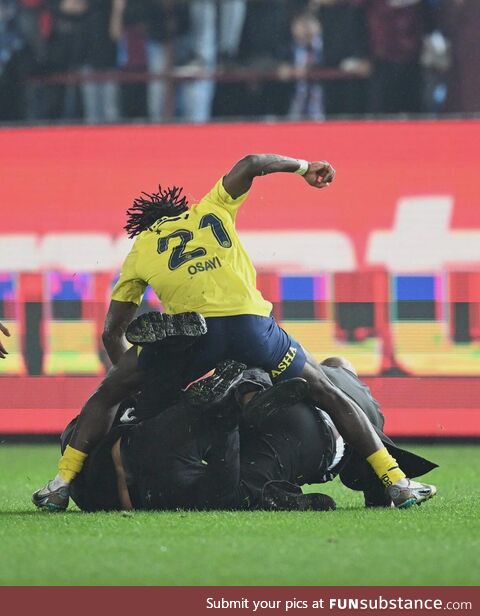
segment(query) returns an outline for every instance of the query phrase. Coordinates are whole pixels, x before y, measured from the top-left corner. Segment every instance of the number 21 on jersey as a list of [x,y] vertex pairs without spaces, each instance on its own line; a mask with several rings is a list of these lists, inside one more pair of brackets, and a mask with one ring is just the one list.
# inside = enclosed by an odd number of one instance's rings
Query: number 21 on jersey
[[[195,258],[205,256],[207,252],[205,248],[199,247],[190,251],[187,250],[187,245],[194,237],[193,231],[185,229],[178,229],[164,237],[158,239],[157,252],[161,254],[168,251],[170,241],[174,239],[179,239],[180,243],[173,248],[169,258],[168,264],[169,270],[174,270]],[[232,241],[226,230],[222,221],[216,216],[210,213],[203,216],[200,221],[199,225],[199,229],[210,228],[218,244],[224,248],[230,248],[232,245]]]

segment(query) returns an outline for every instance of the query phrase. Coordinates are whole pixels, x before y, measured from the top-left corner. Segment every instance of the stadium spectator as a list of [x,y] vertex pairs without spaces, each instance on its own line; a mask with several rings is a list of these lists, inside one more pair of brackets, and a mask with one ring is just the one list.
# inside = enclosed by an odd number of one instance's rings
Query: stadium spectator
[[46,56],[46,46],[47,38],[50,32],[51,23],[47,0],[18,0],[19,10],[19,23],[20,29],[25,39],[26,44],[30,47],[38,63],[43,62]]
[[[173,118],[196,122],[208,122],[212,116],[299,116],[298,110],[288,108],[294,88],[297,102],[302,87],[322,95],[324,103],[311,103],[317,110],[299,115],[314,117],[361,113],[476,112],[480,105],[480,84],[474,61],[480,54],[477,32],[479,3],[472,0],[274,0],[51,0],[0,0],[0,120],[83,119],[88,123],[115,122],[122,117],[147,117],[156,123]],[[311,55],[299,53],[298,40],[291,43],[292,15],[298,30],[297,15],[308,12],[322,24],[316,42],[321,44]],[[301,62],[346,71],[353,79],[326,79],[314,86],[302,80],[292,83],[292,67],[301,72]],[[119,68],[130,73],[172,73],[187,80],[154,79],[144,82],[142,77],[120,86],[114,76],[111,80],[94,74]],[[245,70],[245,78],[235,82],[216,80],[209,75],[222,68],[227,75],[232,68]],[[41,76],[61,75],[55,85],[42,83]],[[266,72],[266,77],[254,78],[249,70]],[[431,14],[441,14],[441,27],[435,24]],[[452,41],[451,51],[445,36]],[[279,62],[283,65],[278,77]],[[445,75],[450,65],[448,80]]]
[[[113,70],[116,66],[117,46],[111,31],[112,9],[113,0],[90,0],[87,18],[87,29],[88,35],[86,53],[82,70],[87,77],[96,71]],[[84,109],[84,117],[87,123],[106,123],[117,122],[120,116],[119,109],[119,98],[118,85],[114,80],[98,81],[87,80],[82,86],[82,93]]]
[[28,69],[24,75],[25,101],[24,118],[28,120],[36,120],[45,118],[47,111],[47,100],[49,93],[49,88],[40,82],[28,83],[28,76],[40,76],[45,70],[47,55],[47,43],[51,28],[51,16],[46,0],[19,0],[19,26],[26,45],[28,61]]
[[279,75],[288,79],[295,77],[289,103],[288,116],[290,120],[306,119],[323,120],[325,116],[323,87],[319,82],[308,78],[308,72],[322,65],[324,56],[324,42],[322,32],[322,27],[318,19],[310,13],[306,12],[295,16],[291,23],[292,42],[288,54],[288,62],[279,66]]
[[[146,70],[153,75],[160,75],[171,70],[177,65],[185,61],[187,55],[185,38],[189,25],[188,8],[185,1],[161,0],[147,0],[141,3],[130,0],[114,0],[114,10],[112,18],[111,30],[114,37],[122,42],[121,67],[131,71]],[[174,89],[170,89],[168,82],[162,79],[152,79],[146,85],[146,107],[148,118],[153,122],[160,122],[175,114],[175,98]],[[126,93],[131,92],[136,99],[143,87],[136,85],[125,87]],[[128,115],[143,115],[140,108],[137,113],[128,113]]]
[[8,121],[20,119],[24,113],[22,80],[25,73],[24,53],[25,43],[19,27],[19,8],[15,0],[0,0],[0,121]]
[[[146,50],[147,22],[144,3],[136,3],[125,0],[113,0],[112,18],[110,25],[110,33],[113,39],[118,41],[118,54],[117,63],[122,72],[129,73],[143,72],[147,70]],[[146,117],[146,83],[142,82],[122,83],[120,93],[122,117]]]
[[116,64],[116,43],[110,35],[110,22],[112,15],[112,0],[56,0],[51,3],[52,19],[52,27],[47,48],[47,72],[52,73],[79,72],[85,77],[79,88],[74,83],[51,87],[50,108],[48,114],[51,118],[76,119],[83,116],[87,123],[117,122],[120,116],[118,102],[118,86],[114,80],[97,80],[90,79],[96,71],[112,70]]
[[352,75],[353,80],[339,80],[325,81],[323,85],[326,115],[354,114],[365,113],[367,105],[367,79],[371,72],[371,64],[369,59],[368,40],[365,17],[365,8],[358,5],[355,0],[310,0],[308,7],[319,19],[322,25],[323,37],[323,66],[340,69]]
[[452,56],[452,64],[448,79],[448,94],[446,110],[452,112],[459,112],[476,113],[480,111],[480,72],[478,68],[480,64],[480,39],[479,35],[480,13],[480,2],[476,0],[443,0],[439,7],[442,29],[451,42]]
[[[189,74],[193,76],[198,73],[212,71],[216,68],[217,54],[217,29],[216,25],[217,11],[215,0],[192,0],[189,7],[190,25],[189,35],[190,43],[188,63],[183,67],[184,74]],[[211,116],[211,111],[215,89],[215,81],[211,79],[192,79],[181,87],[181,114],[188,121],[199,123],[207,122]]]
[[[0,339],[0,359],[4,359],[6,355],[8,355],[7,351],[3,345],[2,341]],[[0,332],[1,332],[8,337],[10,336],[10,333],[8,329],[0,322]]]
[[[279,60],[284,56],[290,39],[289,26],[289,20],[291,9],[288,0],[277,0],[274,4],[268,0],[259,0],[247,3],[247,9],[244,28],[239,51],[239,57],[242,65],[248,68],[275,72],[279,65]],[[273,78],[261,81],[248,81],[243,83],[233,92],[228,101],[229,106],[228,115],[260,116],[271,115],[284,115],[288,109],[288,103],[285,99],[284,85]]]
[[220,3],[218,47],[220,61],[230,61],[235,60],[238,54],[242,34],[246,16],[247,4],[247,0],[231,0],[227,2]]
[[[190,63],[182,70],[189,72],[194,76],[196,71],[213,71],[217,68],[219,59],[222,63],[231,63],[237,56],[246,15],[246,0],[232,0],[218,3],[213,0],[193,0],[190,4]],[[216,87],[216,82],[211,79],[195,79],[182,86],[182,114],[185,119],[197,123],[203,123],[210,120],[213,112],[213,104]]]
[[[52,17],[52,29],[47,48],[47,71],[51,73],[61,73],[69,71],[79,71],[87,64],[89,32],[89,14],[92,8],[92,0],[54,0],[51,5]],[[82,117],[80,90],[74,82],[64,85],[55,86],[50,89],[49,104],[49,117],[64,119],[77,119]]]
[[422,95],[422,74],[420,59],[424,35],[430,25],[427,16],[430,7],[427,0],[357,0],[359,5],[365,8],[369,35],[370,51],[374,66],[371,82],[371,95],[370,110],[374,113],[419,113],[422,109],[421,103]]

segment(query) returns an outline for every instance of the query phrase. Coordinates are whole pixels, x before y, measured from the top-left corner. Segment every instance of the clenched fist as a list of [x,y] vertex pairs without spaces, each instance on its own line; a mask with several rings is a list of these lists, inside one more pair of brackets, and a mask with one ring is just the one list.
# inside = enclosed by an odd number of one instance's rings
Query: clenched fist
[[323,188],[329,185],[335,177],[336,171],[327,161],[319,161],[315,162],[310,162],[307,171],[303,176],[306,181],[312,186],[316,188]]

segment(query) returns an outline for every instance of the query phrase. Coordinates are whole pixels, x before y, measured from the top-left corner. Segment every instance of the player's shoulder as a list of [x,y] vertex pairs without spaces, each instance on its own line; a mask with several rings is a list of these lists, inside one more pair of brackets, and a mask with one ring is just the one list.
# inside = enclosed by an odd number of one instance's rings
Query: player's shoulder
[[211,188],[193,207],[199,207],[206,203],[221,204],[224,200],[226,196],[226,192],[223,186],[223,178],[220,178]]
[[205,196],[196,204],[192,206],[200,211],[213,208],[219,211],[227,212],[229,216],[234,218],[236,211],[238,208],[248,196],[248,192],[237,198],[232,197],[225,188],[223,182],[223,175]]

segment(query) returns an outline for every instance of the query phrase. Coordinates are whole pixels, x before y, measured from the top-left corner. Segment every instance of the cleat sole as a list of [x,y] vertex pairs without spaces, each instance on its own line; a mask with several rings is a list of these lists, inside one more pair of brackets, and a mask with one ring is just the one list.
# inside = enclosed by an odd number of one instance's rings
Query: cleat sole
[[218,400],[223,400],[226,395],[239,381],[247,366],[238,362],[232,361],[225,361],[218,364],[213,375],[195,383],[189,387],[186,393],[190,402],[196,405],[207,405],[212,404]]
[[42,509],[44,509],[51,513],[59,513],[64,512],[66,511],[66,507],[62,507],[57,505],[53,503],[49,503]]
[[421,503],[417,501],[417,499],[413,497],[405,501],[401,504],[395,507],[398,509],[406,509],[411,507],[415,505],[420,505]]
[[189,312],[172,315],[158,312],[149,312],[141,315],[132,321],[129,325],[125,334],[129,343],[136,345],[143,345],[156,343],[169,337],[179,336],[196,337],[205,334],[207,330],[206,322],[203,316],[194,312]]

